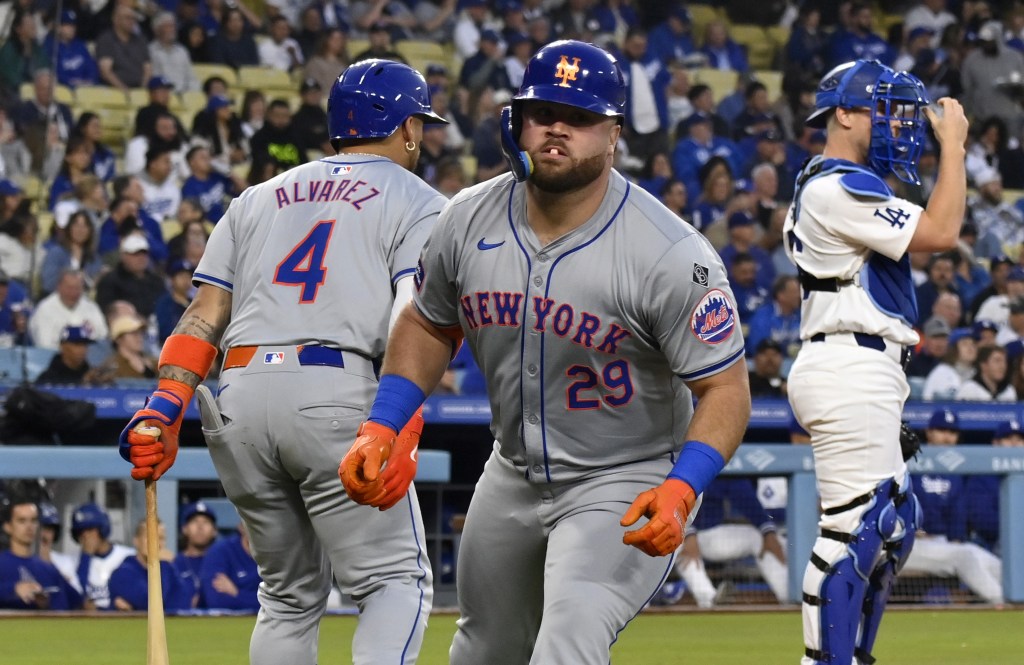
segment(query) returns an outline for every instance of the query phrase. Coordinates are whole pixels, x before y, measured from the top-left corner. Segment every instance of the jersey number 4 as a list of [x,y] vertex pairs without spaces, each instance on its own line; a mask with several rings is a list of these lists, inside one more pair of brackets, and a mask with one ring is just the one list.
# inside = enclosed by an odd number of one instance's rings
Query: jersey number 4
[[[606,364],[600,374],[590,367],[582,365],[574,365],[567,369],[566,376],[577,379],[567,389],[567,410],[587,410],[600,408],[602,400],[610,407],[619,407],[628,403],[635,392],[631,380],[628,361],[621,359]],[[599,383],[610,393],[604,395],[599,399],[581,394],[591,390],[600,390]]]
[[307,236],[296,245],[278,265],[275,271],[273,283],[283,285],[301,287],[299,299],[300,304],[314,303],[319,288],[325,281],[327,269],[323,263],[336,220],[324,220],[317,223]]

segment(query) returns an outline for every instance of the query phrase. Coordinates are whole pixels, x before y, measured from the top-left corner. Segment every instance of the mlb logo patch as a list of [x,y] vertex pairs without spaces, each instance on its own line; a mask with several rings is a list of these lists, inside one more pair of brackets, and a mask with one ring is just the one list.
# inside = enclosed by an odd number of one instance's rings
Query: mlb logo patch
[[272,365],[276,365],[284,363],[284,352],[266,352],[264,359],[264,364]]
[[333,176],[349,174],[354,168],[350,165],[341,165],[337,166],[334,166],[331,171],[331,175]]
[[708,344],[718,344],[728,339],[735,329],[737,321],[734,307],[726,293],[718,289],[713,289],[702,298],[691,314],[691,332],[701,341]]
[[414,275],[414,284],[417,291],[421,290],[425,274],[423,266],[422,259],[420,259],[417,263]]

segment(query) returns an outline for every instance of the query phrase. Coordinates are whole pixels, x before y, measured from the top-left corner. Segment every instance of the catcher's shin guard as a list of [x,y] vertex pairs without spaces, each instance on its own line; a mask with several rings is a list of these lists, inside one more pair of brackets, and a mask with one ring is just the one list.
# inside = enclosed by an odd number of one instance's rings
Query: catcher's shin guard
[[855,653],[858,662],[862,665],[871,665],[875,659],[870,655],[877,635],[882,616],[897,575],[905,563],[913,547],[916,529],[921,522],[921,508],[913,492],[912,482],[908,472],[904,482],[904,488],[893,500],[898,523],[896,530],[883,546],[883,556],[872,572],[864,601],[861,635]]
[[893,500],[899,489],[894,479],[887,479],[869,492],[842,506],[826,509],[823,522],[842,525],[842,529],[823,528],[814,546],[804,579],[803,596],[805,624],[805,662],[823,665],[848,665],[853,662],[865,598],[878,555],[897,531],[897,510]]

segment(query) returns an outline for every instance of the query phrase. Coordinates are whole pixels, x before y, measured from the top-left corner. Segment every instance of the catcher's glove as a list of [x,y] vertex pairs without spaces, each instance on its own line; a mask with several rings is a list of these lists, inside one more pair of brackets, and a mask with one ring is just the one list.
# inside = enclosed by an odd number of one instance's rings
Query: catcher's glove
[[903,460],[908,461],[912,458],[916,458],[921,449],[921,442],[915,431],[914,431],[907,422],[902,422],[900,430],[900,443]]

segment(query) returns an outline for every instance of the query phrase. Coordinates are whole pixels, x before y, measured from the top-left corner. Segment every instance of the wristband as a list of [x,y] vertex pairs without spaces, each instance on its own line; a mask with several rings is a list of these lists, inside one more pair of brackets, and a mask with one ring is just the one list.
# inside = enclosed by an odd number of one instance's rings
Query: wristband
[[368,420],[391,428],[396,432],[400,432],[416,411],[426,399],[424,392],[412,381],[400,375],[394,374],[388,374],[381,377],[377,393],[369,414]]
[[700,441],[690,440],[685,443],[676,462],[667,477],[681,480],[689,484],[695,494],[700,495],[725,466],[725,461],[721,454],[714,448]]
[[199,376],[201,381],[206,379],[217,353],[217,348],[210,343],[190,335],[180,334],[173,334],[167,338],[161,351],[158,368],[168,365],[180,367]]

